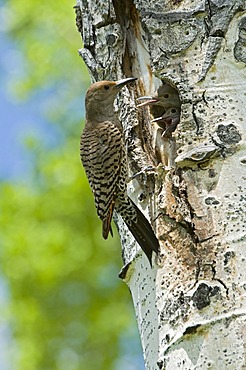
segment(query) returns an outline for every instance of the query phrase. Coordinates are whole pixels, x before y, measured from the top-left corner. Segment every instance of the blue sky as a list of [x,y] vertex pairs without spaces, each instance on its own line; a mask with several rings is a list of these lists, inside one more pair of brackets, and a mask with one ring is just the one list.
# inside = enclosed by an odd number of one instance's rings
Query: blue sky
[[57,144],[57,138],[61,137],[61,131],[56,128],[57,127],[46,120],[43,113],[45,104],[47,100],[47,92],[38,92],[28,100],[20,101],[15,97],[11,90],[11,85],[15,78],[19,78],[22,72],[21,68],[22,64],[22,55],[8,39],[1,33],[0,46],[3,56],[0,60],[0,118],[1,135],[0,156],[0,179],[13,180],[20,180],[27,176],[32,167],[32,160],[30,154],[24,144],[25,138],[30,137],[38,138],[44,141],[47,147]]

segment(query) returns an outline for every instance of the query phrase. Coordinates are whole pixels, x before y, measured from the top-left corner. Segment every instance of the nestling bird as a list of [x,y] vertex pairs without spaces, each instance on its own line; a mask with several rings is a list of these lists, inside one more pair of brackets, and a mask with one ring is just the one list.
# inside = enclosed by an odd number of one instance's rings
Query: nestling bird
[[80,146],[80,153],[82,162],[94,196],[97,213],[102,222],[102,235],[106,240],[110,231],[112,235],[111,222],[114,210],[119,213],[146,255],[152,267],[152,252],[159,253],[159,243],[148,221],[139,209],[127,195],[127,160],[124,142],[122,132],[122,126],[115,114],[113,105],[118,92],[126,85],[136,80],[136,78],[127,78],[119,81],[103,81],[97,82],[91,85],[86,94],[85,102],[86,114],[86,123],[81,137]]
[[162,136],[167,137],[171,136],[171,133],[175,130],[177,126],[180,121],[180,117],[181,105],[178,93],[176,89],[168,84],[163,82],[163,84],[158,89],[156,94],[152,96],[143,96],[138,98],[137,101],[144,101],[137,106],[140,107],[149,106],[151,111],[155,118],[150,122],[156,122],[163,130]]
[[167,137],[171,136],[171,133],[174,132],[177,126],[180,121],[180,109],[173,107],[172,108],[168,108],[161,117],[156,118],[151,121],[152,122],[156,122],[163,130],[162,137]]

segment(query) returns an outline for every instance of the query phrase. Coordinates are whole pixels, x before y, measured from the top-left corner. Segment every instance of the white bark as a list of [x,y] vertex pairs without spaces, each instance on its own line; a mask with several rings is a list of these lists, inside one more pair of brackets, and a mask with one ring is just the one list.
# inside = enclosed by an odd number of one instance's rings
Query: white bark
[[[246,238],[246,152],[245,148],[246,114],[245,90],[246,86],[246,6],[244,0],[141,0],[113,1],[78,0],[78,5],[82,11],[82,33],[85,47],[80,50],[94,80],[113,79],[132,76],[139,77],[137,91],[129,90],[119,102],[120,114],[124,127],[130,170],[135,173],[147,167],[153,167],[129,182],[129,193],[152,222],[161,243],[161,256],[152,269],[122,222],[118,220],[126,264],[121,273],[132,293],[144,354],[146,369],[229,369],[233,370],[246,369],[246,266],[245,262]],[[159,127],[149,124],[152,117],[148,108],[135,109],[134,98],[156,92],[163,80],[177,89],[181,103],[181,120],[171,138],[162,138]]]

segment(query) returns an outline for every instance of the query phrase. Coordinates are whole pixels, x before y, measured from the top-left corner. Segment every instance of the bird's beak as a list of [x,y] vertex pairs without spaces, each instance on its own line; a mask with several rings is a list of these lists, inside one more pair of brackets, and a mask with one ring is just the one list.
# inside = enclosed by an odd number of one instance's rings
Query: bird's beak
[[[157,122],[163,119],[163,117],[160,117],[156,118],[150,121],[152,123],[153,122]],[[167,118],[169,118],[168,116]]]
[[158,102],[158,99],[153,97],[154,96],[142,96],[136,99],[139,101],[143,100],[147,100],[137,105],[137,107],[143,107],[149,105],[154,104]]
[[120,90],[122,88],[127,84],[137,80],[137,78],[133,77],[129,77],[131,78],[120,79],[122,80],[117,81],[114,87],[114,89]]

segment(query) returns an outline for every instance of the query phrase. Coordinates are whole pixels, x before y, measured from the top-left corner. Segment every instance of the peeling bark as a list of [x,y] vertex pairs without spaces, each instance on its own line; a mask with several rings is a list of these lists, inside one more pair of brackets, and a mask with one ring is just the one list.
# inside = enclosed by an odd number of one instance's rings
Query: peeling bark
[[[89,69],[93,80],[116,79],[133,76],[139,78],[137,87],[126,90],[117,103],[120,117],[123,124],[129,162],[129,170],[133,177],[129,184],[129,194],[151,221],[161,243],[161,253],[152,270],[120,218],[115,215],[122,241],[124,265],[120,275],[128,285],[132,293],[144,354],[146,369],[246,369],[245,345],[246,341],[246,282],[245,253],[246,231],[246,153],[245,149],[246,113],[245,95],[246,79],[246,6],[244,0],[161,0],[116,0],[108,1],[76,0],[77,25],[85,46],[79,51]],[[165,136],[167,121],[150,122],[173,107],[181,113],[172,132]],[[140,107],[136,109],[136,100],[140,95],[157,95],[165,100],[165,106]]]

